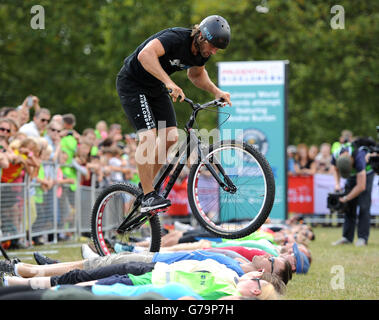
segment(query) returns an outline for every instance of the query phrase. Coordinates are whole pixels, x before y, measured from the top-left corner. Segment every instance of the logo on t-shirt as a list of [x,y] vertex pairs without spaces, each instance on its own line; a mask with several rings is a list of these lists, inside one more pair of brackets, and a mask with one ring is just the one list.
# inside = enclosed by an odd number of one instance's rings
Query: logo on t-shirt
[[169,60],[169,63],[170,61],[171,66],[180,68],[181,70],[190,68],[191,67],[184,64],[181,64],[181,63],[180,59],[175,59],[173,60]]

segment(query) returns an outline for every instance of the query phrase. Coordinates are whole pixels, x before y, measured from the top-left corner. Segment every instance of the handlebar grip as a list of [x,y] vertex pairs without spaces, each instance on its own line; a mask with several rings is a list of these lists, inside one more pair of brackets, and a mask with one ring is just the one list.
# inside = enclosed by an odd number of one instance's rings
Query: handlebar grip
[[[193,101],[185,97],[184,100],[186,102],[192,105],[193,103]],[[171,93],[172,91],[172,89],[168,89],[168,93]],[[181,98],[180,94],[178,97],[179,101]]]

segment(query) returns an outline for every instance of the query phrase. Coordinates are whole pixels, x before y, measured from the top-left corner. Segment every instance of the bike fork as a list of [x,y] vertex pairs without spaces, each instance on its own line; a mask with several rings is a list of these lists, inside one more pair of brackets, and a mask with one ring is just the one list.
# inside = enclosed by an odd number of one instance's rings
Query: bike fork
[[190,134],[193,139],[197,140],[197,146],[199,154],[199,160],[204,162],[204,164],[218,183],[222,189],[228,192],[233,192],[233,194],[236,190],[236,187],[223,168],[220,164],[215,164],[215,165],[223,177],[224,177],[226,184],[221,179],[215,170],[212,165],[206,157],[201,147],[200,141],[199,140],[195,134],[194,134],[191,129]]

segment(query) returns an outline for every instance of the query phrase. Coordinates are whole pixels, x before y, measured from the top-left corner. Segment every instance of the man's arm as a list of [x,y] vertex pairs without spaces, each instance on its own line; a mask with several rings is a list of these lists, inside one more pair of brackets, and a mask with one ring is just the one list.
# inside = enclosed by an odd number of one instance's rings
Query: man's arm
[[8,154],[4,152],[0,152],[0,168],[8,168],[9,166],[9,160],[7,155]]
[[341,190],[340,183],[340,175],[338,170],[336,166],[334,165],[332,165],[331,169],[333,177],[334,177],[335,185],[335,191],[339,191]]
[[185,96],[181,88],[176,85],[162,67],[159,61],[159,57],[164,55],[165,51],[163,45],[158,39],[154,39],[147,44],[141,51],[138,55],[138,60],[141,64],[145,70],[164,83],[167,88],[168,89],[172,90],[170,94],[175,102],[178,97],[181,97],[180,101],[182,102],[184,100]]
[[363,170],[356,174],[356,184],[352,190],[345,196],[341,198],[340,199],[341,202],[345,202],[350,201],[360,195],[366,188],[366,172],[367,171]]
[[196,66],[188,69],[187,74],[188,77],[195,86],[199,88],[209,92],[213,94],[217,100],[218,99],[222,98],[230,105],[231,105],[230,96],[230,94],[221,90],[211,81],[205,68],[205,66]]

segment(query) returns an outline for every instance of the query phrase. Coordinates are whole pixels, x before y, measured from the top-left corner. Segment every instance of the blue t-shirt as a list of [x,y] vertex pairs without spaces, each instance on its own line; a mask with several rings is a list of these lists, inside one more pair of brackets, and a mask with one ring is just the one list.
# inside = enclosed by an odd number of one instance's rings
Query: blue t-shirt
[[208,259],[212,259],[220,263],[233,270],[240,276],[241,276],[245,273],[240,266],[239,262],[233,259],[222,254],[207,251],[203,250],[197,250],[188,252],[184,251],[182,252],[164,253],[155,253],[152,262],[163,262],[169,264],[179,261],[186,260],[196,260],[200,261]]
[[295,160],[292,158],[288,158],[288,172],[295,173]]
[[92,293],[96,295],[106,295],[129,296],[138,296],[145,293],[150,292],[157,293],[166,298],[172,300],[176,300],[182,297],[187,296],[191,296],[199,300],[203,300],[203,298],[196,293],[190,288],[184,285],[177,283],[169,283],[163,286],[151,285],[130,286],[118,283],[113,285],[92,285]]

